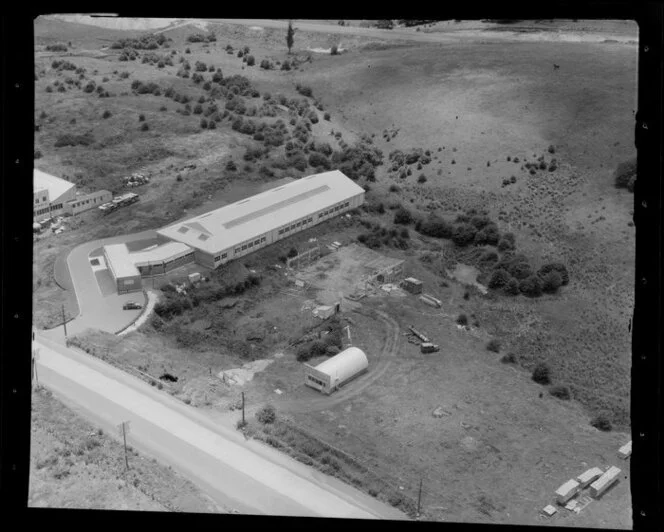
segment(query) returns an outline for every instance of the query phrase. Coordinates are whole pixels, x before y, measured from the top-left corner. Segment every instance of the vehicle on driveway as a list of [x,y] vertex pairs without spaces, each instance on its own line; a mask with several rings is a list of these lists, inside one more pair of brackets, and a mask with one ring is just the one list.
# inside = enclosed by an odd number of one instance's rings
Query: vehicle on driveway
[[142,305],[139,304],[134,302],[128,302],[123,305],[123,310],[137,310],[142,308]]

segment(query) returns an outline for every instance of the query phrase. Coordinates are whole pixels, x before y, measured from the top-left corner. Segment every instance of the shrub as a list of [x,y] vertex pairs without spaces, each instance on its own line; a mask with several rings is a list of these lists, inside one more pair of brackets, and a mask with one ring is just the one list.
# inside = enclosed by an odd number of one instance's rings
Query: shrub
[[253,55],[250,55],[246,56],[246,62],[248,66],[254,66],[255,64],[255,58]]
[[489,224],[477,232],[474,239],[474,243],[478,245],[495,245],[499,242],[500,234],[498,228],[493,222]]
[[511,364],[517,363],[516,362],[516,356],[512,353],[508,353],[504,355],[503,355],[500,360],[502,363]]
[[411,212],[403,207],[404,206],[399,206],[395,213],[394,218],[394,223],[396,224],[407,225],[413,223],[413,217]]
[[143,123],[140,129],[142,131],[147,131],[149,130],[149,126],[147,122]]
[[324,115],[324,120],[329,121],[330,121],[331,117],[331,116],[329,112],[325,112]]
[[551,144],[548,148],[548,152],[552,154],[556,153],[555,152],[555,147],[552,145]]
[[512,278],[506,270],[502,268],[498,268],[493,270],[490,279],[488,283],[488,287],[492,289],[500,289],[506,287],[506,286]]
[[637,162],[636,158],[627,161],[619,164],[614,174],[614,183],[616,188],[627,188],[629,183],[632,178],[636,176],[637,168]]
[[327,170],[331,167],[330,160],[322,154],[317,152],[312,152],[309,156],[308,160],[309,164],[313,167],[322,167]]
[[423,174],[421,174],[418,178],[417,182],[420,183],[425,183],[427,180],[426,176]]
[[571,400],[571,392],[568,386],[561,385],[557,385],[550,388],[549,393],[553,396],[562,400]]
[[201,118],[200,125],[201,128],[203,129],[207,129],[208,125],[208,122],[206,118]]
[[452,236],[453,241],[457,246],[462,247],[469,245],[474,239],[477,233],[476,227],[468,223],[459,223],[454,226]]
[[541,277],[542,283],[542,291],[546,293],[555,293],[562,284],[562,278],[560,274],[556,271],[551,271]]
[[141,122],[145,121],[146,118],[144,114],[139,114],[139,122]]
[[197,104],[193,109],[193,113],[196,114],[200,114],[203,112],[203,108],[201,104]]
[[547,364],[543,363],[538,363],[535,367],[532,373],[532,380],[539,384],[546,385],[550,384],[550,369]]
[[109,110],[105,110],[102,116],[102,118],[106,119],[110,117],[111,116],[111,112]]
[[520,282],[513,278],[510,278],[510,279],[505,286],[504,290],[505,294],[515,296],[519,294],[520,292],[519,283]]
[[34,159],[38,159],[42,157],[42,153],[39,149],[35,149],[34,152]]
[[311,97],[313,96],[313,92],[311,88],[311,87],[298,84],[296,86],[296,91],[306,97]]
[[492,352],[499,353],[500,351],[501,346],[500,342],[496,339],[491,339],[486,346],[487,350]]
[[442,219],[434,215],[433,215],[422,222],[418,230],[422,235],[438,238],[451,238],[453,233],[453,227]]
[[271,405],[266,405],[257,412],[256,417],[258,421],[262,424],[272,424],[276,419],[276,413],[275,408]]
[[291,69],[291,65],[289,61],[284,61],[281,65],[280,69],[284,71],[290,71]]
[[272,65],[270,61],[266,59],[263,59],[260,64],[260,68],[268,70],[272,68]]
[[88,93],[92,93],[95,90],[96,86],[95,82],[93,81],[89,81],[84,88],[84,92]]
[[397,185],[393,184],[389,186],[389,192],[397,193],[400,192],[400,188]]
[[562,285],[567,285],[569,282],[569,274],[567,269],[565,265],[561,263],[557,262],[555,263],[549,263],[542,266],[538,271],[538,275],[543,278],[549,273],[553,271],[557,272],[560,276]]
[[513,233],[508,232],[508,233],[503,234],[499,240],[498,245],[498,250],[502,252],[513,250],[515,249],[515,237]]
[[457,324],[465,326],[468,324],[468,318],[466,314],[461,314],[457,317],[456,322]]
[[604,432],[608,432],[612,430],[612,425],[609,419],[606,415],[600,414],[591,420],[591,425],[599,430]]
[[542,292],[542,282],[539,276],[535,275],[533,275],[521,280],[519,283],[519,291],[523,294],[529,297],[537,297],[541,296]]

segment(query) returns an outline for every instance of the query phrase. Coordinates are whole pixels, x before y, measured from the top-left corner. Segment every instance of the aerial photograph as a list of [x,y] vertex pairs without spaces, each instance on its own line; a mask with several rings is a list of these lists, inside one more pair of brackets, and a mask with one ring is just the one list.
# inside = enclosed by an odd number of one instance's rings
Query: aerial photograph
[[34,19],[33,319],[29,507],[632,529],[630,396],[631,342],[635,268],[634,185],[636,180],[635,115],[637,108],[638,24],[623,20],[372,20],[127,18],[110,15],[51,14]]

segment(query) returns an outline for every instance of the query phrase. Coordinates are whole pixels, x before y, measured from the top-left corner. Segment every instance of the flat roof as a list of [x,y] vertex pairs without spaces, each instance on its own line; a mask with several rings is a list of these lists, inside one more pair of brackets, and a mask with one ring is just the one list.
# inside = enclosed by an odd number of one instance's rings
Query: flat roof
[[47,189],[49,193],[49,199],[51,202],[55,201],[66,192],[75,187],[75,184],[58,177],[46,173],[38,169],[34,168],[33,173],[33,186],[35,191]]
[[194,251],[191,247],[179,242],[169,242],[151,249],[129,253],[129,258],[136,267],[146,265],[153,262],[162,262],[168,260],[173,260]]
[[216,253],[243,243],[269,231],[315,213],[327,207],[346,200],[363,193],[364,189],[338,170],[335,170],[305,177],[234,203],[158,230],[158,234],[210,253]]
[[103,249],[109,264],[113,271],[116,278],[134,277],[141,275],[130,257],[130,254],[125,244],[112,244],[110,245],[104,245]]

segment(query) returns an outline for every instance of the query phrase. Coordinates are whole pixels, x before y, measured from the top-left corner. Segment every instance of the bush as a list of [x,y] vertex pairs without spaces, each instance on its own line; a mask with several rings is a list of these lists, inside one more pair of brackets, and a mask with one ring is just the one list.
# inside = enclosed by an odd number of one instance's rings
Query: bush
[[248,66],[254,66],[255,64],[255,57],[252,55],[248,55],[246,58],[246,62]]
[[109,110],[105,110],[102,116],[102,118],[106,119],[110,117],[111,116],[111,112]]
[[477,231],[476,227],[468,223],[459,223],[454,226],[452,234],[452,239],[455,244],[460,247],[466,246],[473,242],[476,235]]
[[551,271],[541,277],[542,283],[542,291],[546,293],[556,293],[559,288],[562,284],[562,278],[560,274],[556,271]]
[[500,342],[496,339],[491,339],[488,343],[486,347],[487,350],[492,352],[499,353],[500,351],[501,346]]
[[310,86],[303,86],[297,83],[296,87],[296,91],[302,95],[306,97],[311,97],[313,96],[313,92]]
[[505,294],[509,295],[514,296],[518,295],[520,292],[519,281],[513,278],[510,278],[510,279],[505,286],[504,290]]
[[329,159],[322,154],[317,152],[312,152],[309,156],[308,161],[311,166],[315,168],[322,167],[327,170],[331,168],[331,164]]
[[553,396],[562,400],[571,400],[571,392],[568,386],[558,385],[550,388],[549,393]]
[[260,64],[260,68],[268,70],[272,68],[272,65],[270,61],[266,59],[263,59]]
[[201,118],[200,125],[201,128],[203,129],[207,129],[208,125],[208,122],[206,118]]
[[276,413],[275,408],[271,405],[266,405],[257,412],[256,417],[258,421],[262,424],[272,424],[276,419]]
[[39,149],[35,149],[34,152],[34,159],[38,159],[42,157],[43,154],[42,153]]
[[329,112],[325,112],[324,115],[324,120],[329,121],[330,121],[331,117],[331,116]]
[[552,145],[551,144],[548,148],[548,152],[552,154],[556,153],[555,152],[555,147]]
[[468,324],[468,318],[466,314],[461,314],[457,317],[456,322],[457,324],[465,326]]
[[569,282],[569,274],[567,269],[565,265],[561,263],[557,262],[555,263],[549,263],[542,266],[538,271],[538,275],[543,278],[549,273],[554,271],[558,273],[561,279],[562,285],[567,285]]
[[535,367],[532,374],[532,380],[539,384],[546,385],[550,384],[550,369],[547,364],[543,363],[538,363]]
[[502,235],[498,243],[498,250],[502,252],[513,250],[515,249],[515,237],[513,233],[508,232]]
[[143,123],[140,129],[142,131],[147,131],[149,130],[149,126],[147,122]]
[[422,222],[418,230],[422,235],[438,238],[451,238],[453,233],[453,227],[442,219],[434,215],[433,215]]
[[616,188],[627,188],[629,183],[632,178],[635,178],[637,170],[637,161],[635,158],[630,160],[623,163],[619,164],[614,174],[614,184]]
[[529,297],[537,297],[541,296],[542,292],[542,282],[539,276],[535,275],[533,275],[521,280],[519,283],[519,291],[523,294]]
[[509,364],[515,364],[517,361],[516,356],[512,353],[508,353],[504,355],[503,355],[500,360],[502,363]]
[[289,61],[284,61],[281,65],[280,69],[284,71],[290,71],[291,69],[291,65]]
[[146,118],[144,114],[139,114],[139,122],[141,122],[145,121]]
[[509,282],[512,278],[510,274],[506,270],[502,268],[495,268],[492,273],[490,279],[488,283],[488,287],[492,289],[500,289],[506,287]]
[[394,218],[394,223],[396,224],[407,225],[413,223],[413,217],[411,212],[403,207],[404,206],[399,206],[395,213]]
[[497,245],[499,241],[500,235],[498,228],[495,223],[490,223],[477,232],[474,239],[474,243],[477,245]]
[[606,415],[600,414],[591,420],[591,425],[599,430],[604,432],[608,432],[612,430],[612,425],[609,419]]

